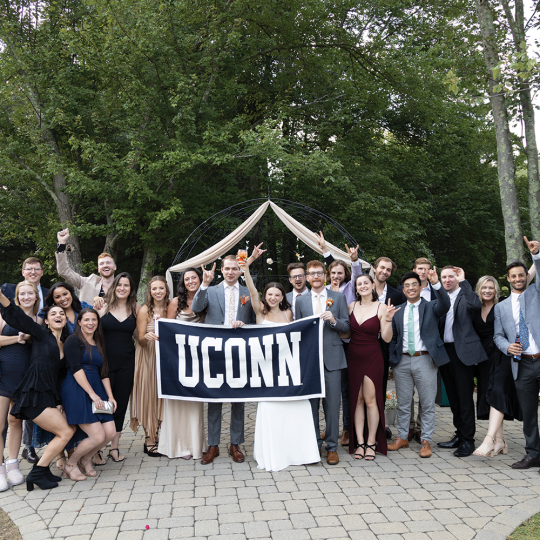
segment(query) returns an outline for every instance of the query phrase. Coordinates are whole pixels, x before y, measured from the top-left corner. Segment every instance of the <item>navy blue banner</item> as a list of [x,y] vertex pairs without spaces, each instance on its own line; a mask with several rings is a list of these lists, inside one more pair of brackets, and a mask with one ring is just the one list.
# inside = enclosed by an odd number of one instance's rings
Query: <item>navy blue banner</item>
[[159,337],[156,347],[158,394],[160,398],[210,402],[282,401],[324,397],[324,372],[322,352],[322,322],[318,315],[285,325],[247,325],[234,330],[231,326],[199,324],[167,319],[156,320],[156,332]]

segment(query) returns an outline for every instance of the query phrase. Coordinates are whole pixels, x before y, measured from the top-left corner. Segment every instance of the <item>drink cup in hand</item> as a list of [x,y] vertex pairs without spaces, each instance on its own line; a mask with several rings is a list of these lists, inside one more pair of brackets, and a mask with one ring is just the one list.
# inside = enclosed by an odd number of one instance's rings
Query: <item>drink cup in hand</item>
[[246,261],[248,257],[248,251],[243,249],[239,249],[237,253],[237,260],[240,267],[244,267],[246,263]]

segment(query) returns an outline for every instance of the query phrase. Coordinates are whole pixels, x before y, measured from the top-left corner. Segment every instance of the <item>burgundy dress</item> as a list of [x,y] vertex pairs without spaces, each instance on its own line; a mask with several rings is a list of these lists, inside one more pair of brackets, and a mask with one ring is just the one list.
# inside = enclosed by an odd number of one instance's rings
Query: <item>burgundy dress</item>
[[[359,391],[365,375],[374,383],[376,390],[376,396],[380,418],[376,436],[377,446],[377,452],[386,455],[387,451],[387,444],[385,432],[385,424],[383,390],[383,384],[384,362],[378,338],[380,330],[380,321],[377,314],[358,325],[353,309],[350,317],[351,333],[351,340],[348,346],[346,355],[347,359],[349,378],[350,411],[351,415],[349,453],[354,454],[357,443],[354,421]],[[367,414],[365,412],[364,443],[368,440]]]

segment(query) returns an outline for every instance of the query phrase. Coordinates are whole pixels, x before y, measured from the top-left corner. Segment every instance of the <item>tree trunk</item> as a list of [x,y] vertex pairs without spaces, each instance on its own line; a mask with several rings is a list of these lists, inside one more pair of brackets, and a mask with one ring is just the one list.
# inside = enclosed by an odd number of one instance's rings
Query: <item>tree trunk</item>
[[140,305],[143,305],[146,299],[147,286],[149,281],[153,276],[154,267],[156,259],[156,255],[153,249],[145,246],[141,268],[141,272],[139,284],[137,294],[137,299]]
[[[536,239],[540,237],[540,189],[538,153],[536,140],[534,107],[532,102],[530,85],[526,80],[520,79],[519,99],[522,107],[525,130],[528,182],[528,192],[529,216],[532,236]],[[524,13],[522,0],[515,0],[515,17],[513,16],[508,0],[501,0],[512,34],[515,52],[522,52],[521,43],[525,41]]]
[[499,92],[494,92],[493,88],[498,82],[493,75],[493,70],[499,62],[493,18],[488,0],[475,0],[482,39],[489,86],[489,92],[496,132],[498,171],[498,176],[505,233],[505,238],[507,262],[523,259],[523,248],[522,231],[517,194],[515,183],[515,173],[507,110],[504,96]]
[[[109,253],[116,261],[116,250],[118,237],[117,233],[113,231],[109,231],[107,234],[104,248],[102,252]],[[110,210],[110,205],[108,201],[105,201],[105,209],[106,213],[107,225],[111,227],[114,226],[114,221],[112,218]]]

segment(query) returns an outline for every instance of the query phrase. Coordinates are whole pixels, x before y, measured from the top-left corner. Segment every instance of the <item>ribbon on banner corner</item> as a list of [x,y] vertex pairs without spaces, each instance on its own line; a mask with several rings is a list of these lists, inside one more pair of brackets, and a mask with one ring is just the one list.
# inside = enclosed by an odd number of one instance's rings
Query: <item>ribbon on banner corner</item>
[[156,344],[156,361],[158,394],[159,398],[209,402],[286,401],[325,397],[323,352],[322,341],[323,322],[317,315],[284,325],[280,324],[248,325],[235,329],[230,326],[193,323],[169,319],[156,319],[156,334],[160,337]]

